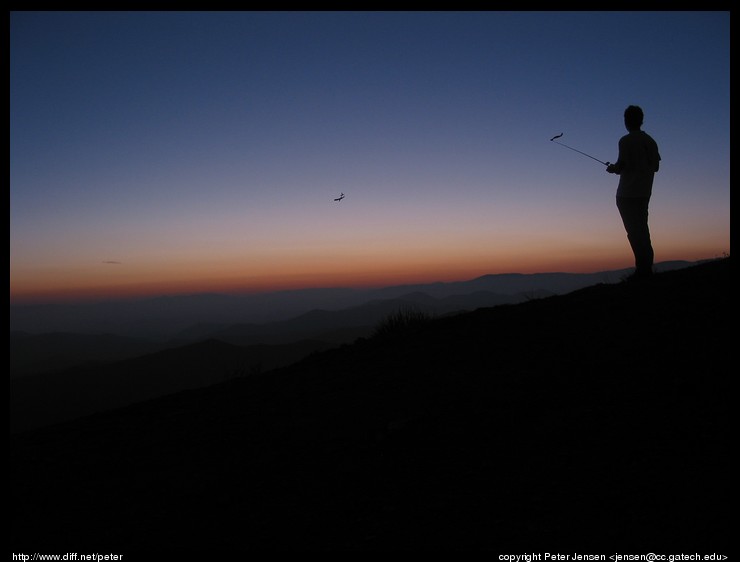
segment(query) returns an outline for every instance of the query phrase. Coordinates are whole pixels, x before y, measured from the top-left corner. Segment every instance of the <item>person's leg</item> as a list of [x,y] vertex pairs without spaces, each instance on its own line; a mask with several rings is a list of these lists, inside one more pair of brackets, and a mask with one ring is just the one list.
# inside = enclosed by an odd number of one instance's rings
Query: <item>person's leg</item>
[[648,212],[649,198],[640,198],[618,197],[617,204],[631,248],[635,257],[635,273],[637,277],[649,276],[652,272],[654,256],[648,224]]

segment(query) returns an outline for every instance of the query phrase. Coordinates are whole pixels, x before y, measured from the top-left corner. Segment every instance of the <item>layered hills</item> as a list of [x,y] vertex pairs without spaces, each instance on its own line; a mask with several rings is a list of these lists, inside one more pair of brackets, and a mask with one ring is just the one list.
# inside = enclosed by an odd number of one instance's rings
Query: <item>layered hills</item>
[[[731,547],[730,487],[730,257],[656,275],[646,282],[599,283],[568,293],[438,318],[396,315],[368,336],[273,370],[252,372],[203,388],[189,389],[58,424],[10,435],[11,547],[14,551],[86,551],[180,553],[259,550],[450,551],[613,553],[722,553]],[[209,351],[226,355],[229,348],[214,344]],[[193,365],[203,349],[194,348]]]
[[[278,292],[255,296],[195,295],[117,302],[11,307],[10,362],[10,426],[12,432],[35,428],[186,389],[202,387],[248,373],[255,373],[288,365],[308,355],[369,336],[382,320],[400,310],[414,310],[430,316],[445,316],[484,307],[516,303],[570,291],[597,283],[614,283],[629,273],[627,269],[584,274],[556,273],[486,275],[467,281],[396,286],[373,290],[323,289]],[[288,318],[261,323],[254,320],[265,317],[269,308],[274,318],[309,305],[323,305]],[[655,264],[658,272],[688,267],[690,262],[672,261]],[[18,327],[43,329],[85,329],[81,332],[23,332]],[[164,326],[179,327],[165,336],[149,337]],[[94,330],[111,329],[115,331],[98,333]],[[341,303],[354,305],[336,309]]]

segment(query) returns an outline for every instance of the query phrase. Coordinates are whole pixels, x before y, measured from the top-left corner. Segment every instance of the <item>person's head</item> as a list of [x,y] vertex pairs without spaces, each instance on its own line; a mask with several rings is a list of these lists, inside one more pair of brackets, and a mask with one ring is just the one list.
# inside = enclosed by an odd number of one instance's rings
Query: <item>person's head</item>
[[633,105],[629,105],[626,109],[624,113],[624,120],[625,126],[628,131],[638,130],[642,127],[644,115],[642,110],[639,106]]

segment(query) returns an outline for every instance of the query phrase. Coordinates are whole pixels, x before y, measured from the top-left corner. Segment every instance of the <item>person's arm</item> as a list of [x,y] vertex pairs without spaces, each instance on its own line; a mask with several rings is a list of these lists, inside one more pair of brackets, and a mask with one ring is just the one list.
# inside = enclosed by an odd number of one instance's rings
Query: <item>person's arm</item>
[[618,158],[616,162],[607,166],[606,171],[609,173],[613,173],[619,175],[621,172],[623,164],[623,150],[622,141],[620,138],[619,145],[619,154]]

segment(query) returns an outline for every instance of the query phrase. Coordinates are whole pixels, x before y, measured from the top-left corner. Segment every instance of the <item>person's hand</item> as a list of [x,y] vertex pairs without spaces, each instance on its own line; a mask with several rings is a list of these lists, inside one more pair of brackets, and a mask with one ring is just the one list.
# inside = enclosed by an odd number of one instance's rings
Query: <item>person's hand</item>
[[606,171],[609,173],[615,173],[615,165],[607,162],[607,164]]

